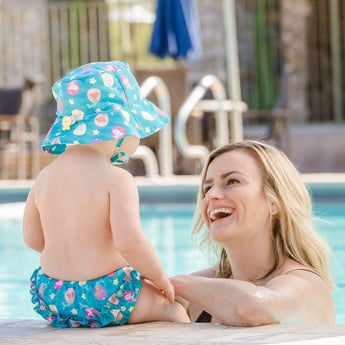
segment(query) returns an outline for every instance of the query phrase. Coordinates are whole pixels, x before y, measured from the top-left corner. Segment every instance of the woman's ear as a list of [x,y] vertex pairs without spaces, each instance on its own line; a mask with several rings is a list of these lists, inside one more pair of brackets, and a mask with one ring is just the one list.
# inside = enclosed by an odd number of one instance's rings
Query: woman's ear
[[272,201],[270,203],[270,207],[271,215],[276,215],[278,212],[278,208],[276,202]]

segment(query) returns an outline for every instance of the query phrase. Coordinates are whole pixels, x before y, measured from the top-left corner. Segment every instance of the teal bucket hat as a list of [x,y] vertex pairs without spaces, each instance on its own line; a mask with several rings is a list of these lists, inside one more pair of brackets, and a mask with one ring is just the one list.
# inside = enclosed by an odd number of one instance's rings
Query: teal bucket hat
[[95,62],[84,65],[71,71],[53,85],[52,89],[54,97],[57,103],[57,117],[41,147],[44,152],[57,155],[62,153],[70,146],[80,144],[89,144],[116,139],[122,139],[129,136],[134,136],[138,138],[144,138],[153,134],[165,126],[170,118],[151,102],[141,96],[138,84],[131,72],[129,65],[124,62],[110,61],[108,62]]

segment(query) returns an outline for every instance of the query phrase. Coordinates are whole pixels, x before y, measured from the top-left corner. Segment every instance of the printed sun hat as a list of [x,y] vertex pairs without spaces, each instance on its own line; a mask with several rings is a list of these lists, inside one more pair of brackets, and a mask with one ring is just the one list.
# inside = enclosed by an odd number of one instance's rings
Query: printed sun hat
[[110,61],[108,62],[95,62],[84,65],[71,71],[53,85],[52,89],[54,97],[57,103],[57,117],[41,147],[42,151],[52,154],[61,154],[70,146],[80,144],[89,144],[116,139],[122,139],[129,136],[134,136],[138,138],[144,138],[153,134],[165,126],[170,118],[151,102],[141,96],[138,84],[131,72],[129,65],[124,62]]

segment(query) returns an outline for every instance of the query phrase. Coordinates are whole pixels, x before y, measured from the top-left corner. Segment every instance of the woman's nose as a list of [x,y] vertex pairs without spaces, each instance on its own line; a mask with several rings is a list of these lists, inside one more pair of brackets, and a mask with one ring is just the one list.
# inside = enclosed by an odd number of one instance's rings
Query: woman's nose
[[206,194],[206,198],[207,200],[218,199],[222,199],[223,197],[222,191],[221,190],[218,186],[214,185],[208,190]]

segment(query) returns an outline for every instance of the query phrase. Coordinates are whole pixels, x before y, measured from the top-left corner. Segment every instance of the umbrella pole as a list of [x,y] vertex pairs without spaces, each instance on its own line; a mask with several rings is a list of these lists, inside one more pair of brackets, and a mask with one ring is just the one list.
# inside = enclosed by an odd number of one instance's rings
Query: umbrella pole
[[235,0],[223,0],[224,27],[225,37],[226,58],[227,78],[229,98],[233,101],[235,105],[233,110],[231,112],[230,122],[231,126],[230,131],[231,141],[243,141],[243,132],[242,111],[239,109],[241,100],[240,76],[239,71],[238,49],[237,40],[236,15]]

